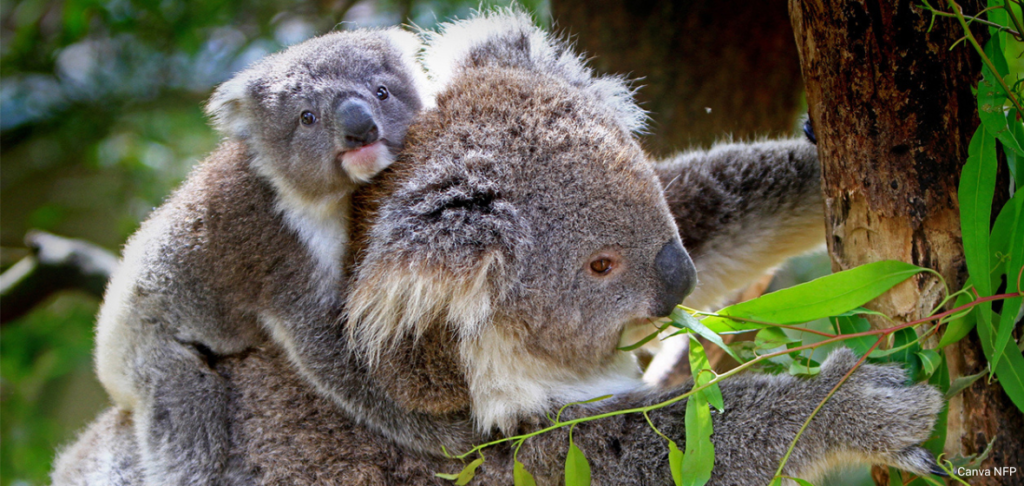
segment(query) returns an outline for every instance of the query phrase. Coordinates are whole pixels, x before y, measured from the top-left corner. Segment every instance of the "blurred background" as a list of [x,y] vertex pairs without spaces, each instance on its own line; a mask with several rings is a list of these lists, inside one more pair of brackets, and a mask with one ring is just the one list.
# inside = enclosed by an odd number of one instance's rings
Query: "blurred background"
[[[429,28],[454,17],[466,17],[472,9],[508,3],[470,0],[193,0],[0,0],[0,268],[3,272],[0,329],[0,485],[46,485],[54,453],[110,403],[92,371],[93,324],[105,281],[123,242],[218,141],[201,111],[213,87],[264,55],[330,30],[408,24]],[[639,101],[653,115],[649,133],[642,137],[646,148],[658,157],[732,136],[737,139],[798,134],[799,116],[805,112],[798,62],[785,0],[591,0],[520,0],[540,24],[572,37],[600,72],[625,74],[635,80]],[[772,283],[773,288],[828,273],[827,256],[813,255],[791,264]],[[66,241],[35,230],[76,239]]]

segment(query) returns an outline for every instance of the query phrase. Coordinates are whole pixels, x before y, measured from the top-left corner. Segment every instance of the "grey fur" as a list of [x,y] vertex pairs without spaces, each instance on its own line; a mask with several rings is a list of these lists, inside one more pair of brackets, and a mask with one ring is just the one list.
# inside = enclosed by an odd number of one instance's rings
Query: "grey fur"
[[[360,188],[354,204],[353,275],[347,321],[336,325],[311,323],[325,338],[283,351],[274,341],[213,365],[229,386],[231,457],[260,484],[449,484],[432,473],[459,471],[462,463],[444,458],[440,448],[459,452],[487,440],[544,426],[547,414],[568,402],[617,390],[615,399],[569,409],[565,418],[654,403],[687,390],[656,391],[639,384],[637,366],[615,348],[625,328],[643,323],[663,304],[656,256],[683,228],[683,240],[704,242],[694,254],[696,268],[714,247],[763,251],[773,240],[747,241],[745,228],[762,229],[816,207],[797,201],[817,172],[815,151],[797,143],[736,148],[738,157],[693,154],[692,162],[659,167],[662,179],[688,179],[694,188],[720,187],[730,202],[710,212],[690,212],[679,204],[698,204],[699,191],[684,188],[666,202],[658,174],[632,138],[626,88],[592,91],[575,73],[591,74],[580,64],[567,71],[551,68],[550,59],[571,60],[521,13],[491,13],[454,25],[432,41],[426,56],[451,60],[433,65],[452,70],[434,74],[447,83],[433,110],[424,113],[408,132],[407,147],[376,184]],[[784,473],[813,479],[834,463],[870,461],[927,473],[933,459],[914,447],[927,438],[941,405],[941,394],[927,385],[904,387],[901,369],[870,365],[859,369],[823,409],[798,443]],[[828,358],[820,375],[807,381],[789,376],[746,375],[722,382],[727,411],[714,414],[716,466],[711,485],[755,485],[767,483],[800,423],[857,360],[844,349]],[[580,425],[572,436],[590,460],[596,484],[670,484],[666,443],[649,428],[642,416],[632,414]],[[90,456],[76,446],[59,461],[55,478],[66,477],[68,470],[110,468],[126,474],[140,469],[139,455],[112,443],[134,438],[107,415],[79,440],[99,444]],[[528,440],[518,455],[541,484],[560,484],[567,442],[566,429]],[[474,484],[510,484],[512,448],[507,444],[490,449]],[[650,414],[659,429],[684,447],[683,401]],[[604,278],[587,272],[589,263],[604,252],[611,256],[616,270]],[[765,179],[744,174],[775,174],[777,190],[764,187]],[[736,174],[745,189],[730,188],[730,177],[715,174]],[[450,57],[444,46],[459,46]]]
[[[248,484],[252,478],[238,472],[227,456],[230,443],[228,382],[213,368],[222,356],[238,353],[260,342],[265,328],[284,347],[324,339],[319,325],[338,325],[346,282],[341,263],[348,244],[348,222],[352,195],[357,185],[390,163],[405,137],[406,129],[428,94],[422,70],[415,59],[420,45],[414,34],[388,30],[332,33],[300,44],[268,57],[220,86],[207,108],[227,140],[191,173],[184,185],[147,220],[125,248],[124,262],[110,284],[98,324],[97,368],[100,378],[121,409],[132,411],[147,484]],[[346,112],[336,110],[344,103],[356,103],[361,107],[356,122],[364,133],[374,124],[373,135],[353,143]],[[379,86],[386,86],[389,95],[377,97]]]

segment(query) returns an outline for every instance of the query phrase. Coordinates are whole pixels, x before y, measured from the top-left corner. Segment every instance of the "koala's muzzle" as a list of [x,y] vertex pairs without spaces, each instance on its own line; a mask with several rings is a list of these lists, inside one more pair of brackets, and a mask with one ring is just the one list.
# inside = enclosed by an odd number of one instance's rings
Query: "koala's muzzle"
[[335,118],[340,137],[347,148],[356,148],[373,143],[379,138],[379,130],[372,113],[370,106],[364,101],[357,98],[349,98],[340,104],[335,111]]
[[694,265],[678,238],[674,238],[665,244],[655,257],[655,269],[661,286],[654,304],[653,314],[658,317],[668,316],[678,304],[682,303],[685,297],[693,291],[696,283],[696,273]]

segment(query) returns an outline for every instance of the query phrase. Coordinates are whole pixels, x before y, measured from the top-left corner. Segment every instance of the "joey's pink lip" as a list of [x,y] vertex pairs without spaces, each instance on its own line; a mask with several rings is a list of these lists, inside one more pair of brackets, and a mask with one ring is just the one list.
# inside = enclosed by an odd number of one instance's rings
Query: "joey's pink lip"
[[379,141],[342,152],[338,156],[339,161],[344,165],[352,165],[350,164],[362,165],[367,160],[375,159],[380,150],[384,148],[384,144],[380,141]]
[[358,181],[366,182],[377,173],[386,166],[388,160],[387,156],[388,148],[381,140],[373,143],[343,152],[338,156],[338,160],[343,171],[352,179]]

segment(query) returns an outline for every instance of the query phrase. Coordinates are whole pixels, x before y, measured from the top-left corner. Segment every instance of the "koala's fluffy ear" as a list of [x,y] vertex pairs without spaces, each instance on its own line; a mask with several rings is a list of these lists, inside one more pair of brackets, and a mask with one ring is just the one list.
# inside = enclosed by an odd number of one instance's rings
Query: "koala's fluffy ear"
[[464,342],[478,335],[491,320],[493,304],[506,297],[516,278],[506,275],[511,262],[529,243],[529,230],[512,203],[504,199],[492,175],[485,177],[478,171],[492,172],[499,164],[489,156],[471,155],[457,161],[432,161],[417,167],[417,173],[391,194],[378,209],[372,227],[366,237],[369,244],[357,269],[347,309],[350,335],[372,363],[407,336],[421,337],[431,326],[446,325]]
[[210,99],[205,107],[205,112],[211,119],[216,130],[226,137],[238,139],[246,139],[249,135],[250,125],[250,117],[247,111],[247,106],[250,101],[249,92],[250,75],[247,71],[243,71],[217,87]]
[[446,85],[451,79],[467,69],[489,66],[522,68],[561,78],[591,94],[611,111],[621,128],[628,132],[642,132],[646,127],[647,115],[633,100],[634,91],[623,77],[615,76],[596,76],[586,64],[583,57],[574,53],[569,44],[545,32],[533,24],[531,16],[516,7],[479,13],[470,19],[441,24],[439,33],[424,32],[427,43],[424,53],[424,63],[428,73],[438,85]]

